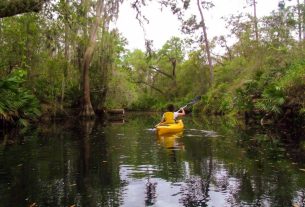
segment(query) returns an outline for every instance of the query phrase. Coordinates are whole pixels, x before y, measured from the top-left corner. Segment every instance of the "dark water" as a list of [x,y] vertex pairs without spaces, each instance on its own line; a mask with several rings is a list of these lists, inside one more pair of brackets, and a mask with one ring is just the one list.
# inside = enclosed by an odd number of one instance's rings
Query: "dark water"
[[283,138],[266,130],[262,132],[254,129],[246,129],[240,125],[229,120],[203,120],[187,117],[183,120],[186,126],[184,133],[165,137],[157,137],[152,129],[159,119],[159,115],[139,114],[129,114],[125,119],[125,124],[120,121],[105,124],[100,121],[85,122],[75,121],[42,124],[36,128],[29,131],[12,134],[0,135],[0,206],[93,206],[124,206],[128,207],[157,206],[161,207],[192,206],[300,206],[305,206],[305,144],[299,136],[296,143],[290,141],[292,135],[288,134]]

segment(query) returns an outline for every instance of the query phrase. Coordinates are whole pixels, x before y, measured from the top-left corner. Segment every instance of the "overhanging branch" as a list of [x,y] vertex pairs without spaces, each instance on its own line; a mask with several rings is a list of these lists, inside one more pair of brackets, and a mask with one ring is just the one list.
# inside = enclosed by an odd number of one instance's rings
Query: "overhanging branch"
[[171,79],[173,79],[173,75],[172,77],[171,75],[164,72],[157,68],[153,66],[149,66],[149,68],[150,68],[161,74],[162,74],[167,77]]
[[19,14],[31,12],[39,12],[42,8],[43,4],[49,0],[1,0],[0,3],[0,18],[8,17],[13,16]]
[[163,91],[158,88],[157,88],[154,86],[150,84],[143,81],[135,81],[135,83],[139,84],[143,84],[148,86],[153,89],[165,96],[167,95],[163,92]]

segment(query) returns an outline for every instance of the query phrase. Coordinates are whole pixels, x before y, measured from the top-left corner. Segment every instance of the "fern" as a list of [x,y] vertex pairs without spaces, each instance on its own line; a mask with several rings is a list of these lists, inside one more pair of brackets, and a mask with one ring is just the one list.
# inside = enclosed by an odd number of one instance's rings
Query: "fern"
[[284,94],[283,89],[278,86],[272,85],[265,89],[262,95],[262,97],[255,105],[256,108],[262,111],[264,111],[268,113],[272,112],[270,113],[280,114],[282,111],[281,107],[285,102]]
[[32,95],[31,91],[25,88],[23,83],[25,82],[26,72],[23,70],[17,70],[9,76],[1,80],[0,81],[0,98],[1,96],[0,105],[0,119],[6,122],[16,123],[19,125],[26,126],[28,121],[27,120],[33,119],[40,115],[39,103],[35,96]]

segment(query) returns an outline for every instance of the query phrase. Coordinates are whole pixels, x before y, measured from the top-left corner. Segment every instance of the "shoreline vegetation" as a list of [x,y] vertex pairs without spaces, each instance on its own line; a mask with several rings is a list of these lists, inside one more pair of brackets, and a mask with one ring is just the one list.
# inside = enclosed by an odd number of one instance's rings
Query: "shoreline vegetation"
[[[303,3],[287,7],[283,4],[270,14],[259,18],[246,14],[234,14],[225,21],[231,32],[230,36],[215,36],[208,42],[208,33],[201,14],[200,23],[194,19],[186,20],[184,16],[180,16],[184,33],[190,35],[184,39],[173,37],[164,43],[161,49],[154,49],[152,41],[147,40],[146,51],[126,49],[128,42],[117,29],[109,27],[110,23],[115,21],[115,17],[118,13],[120,4],[103,5],[103,1],[99,0],[96,4],[86,4],[82,1],[73,3],[68,1],[49,3],[43,1],[38,10],[29,8],[22,10],[22,5],[15,11],[0,15],[0,98],[0,128],[23,127],[42,119],[67,117],[71,116],[89,119],[99,116],[105,116],[106,109],[124,109],[128,111],[162,111],[169,102],[178,107],[184,105],[198,95],[202,97],[200,101],[186,110],[198,116],[226,116],[244,119],[246,124],[271,125],[278,127],[301,127],[304,131],[305,109],[305,40],[304,21],[305,11]],[[214,53],[218,45],[225,51],[220,56]],[[186,4],[174,13],[189,8]],[[229,45],[230,37],[234,37],[235,42]],[[198,5],[200,11],[209,8],[210,6],[202,8]],[[255,9],[255,3],[251,6]],[[135,4],[136,9],[140,6]]]

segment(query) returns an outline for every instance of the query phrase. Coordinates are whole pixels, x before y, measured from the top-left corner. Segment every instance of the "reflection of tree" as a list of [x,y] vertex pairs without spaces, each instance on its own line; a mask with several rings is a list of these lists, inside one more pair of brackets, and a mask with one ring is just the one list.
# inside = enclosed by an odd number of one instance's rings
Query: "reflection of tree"
[[156,189],[157,183],[155,183],[151,182],[149,178],[148,179],[148,180],[146,184],[146,190],[145,195],[146,193],[145,202],[145,206],[151,206],[155,204],[157,196],[156,195]]
[[[203,160],[201,163],[202,174],[199,178],[199,176],[195,176],[190,178],[186,180],[186,186],[182,187],[182,191],[183,195],[180,201],[181,202],[182,202],[184,206],[207,206],[207,203],[209,199],[209,189],[212,175],[213,167],[213,163],[212,156],[210,156],[210,159],[205,161]],[[207,172],[206,176],[203,172]]]
[[90,120],[81,120],[82,137],[81,150],[81,160],[80,160],[83,167],[82,169],[85,177],[88,175],[89,166],[90,150],[90,135],[92,131],[95,122],[96,121],[88,119]]
[[[217,138],[195,137],[184,137],[178,140],[179,144],[169,145],[155,140],[155,135],[150,131],[142,130],[153,122],[146,123],[139,118],[127,122],[124,126],[114,125],[107,127],[97,123],[82,123],[81,127],[75,124],[68,126],[62,123],[49,124],[37,132],[32,130],[20,141],[20,135],[13,135],[14,144],[2,147],[0,153],[0,187],[3,206],[28,206],[34,202],[41,206],[101,206],[120,206],[126,197],[123,192],[125,186],[137,179],[145,178],[148,174],[143,172],[143,166],[152,166],[149,175],[174,183],[182,184],[180,205],[191,206],[206,206],[215,203],[210,197],[212,192],[224,195],[223,201],[228,206],[294,206],[305,206],[305,179],[304,172],[298,170],[302,166],[294,165],[285,156],[288,151],[283,150],[280,140],[271,139],[263,134],[258,135],[257,132],[235,130],[232,134]],[[146,194],[138,199],[144,201],[146,205],[155,205],[161,196],[156,197],[156,190],[162,188],[162,181],[157,184],[149,180],[145,184]],[[122,163],[138,167],[136,171],[141,170],[139,174],[134,174],[134,168],[131,172],[132,179],[122,178],[119,168]],[[182,142],[185,149],[179,151]],[[11,183],[7,191],[7,183]],[[10,134],[6,140],[10,140]],[[3,144],[8,142],[3,140]]]
[[0,136],[0,143],[2,142],[3,147],[14,144],[23,143],[24,141],[24,136],[21,131],[22,130],[16,129],[12,129],[8,131],[10,132],[2,131],[1,135],[4,135],[2,140],[2,136]]
[[90,135],[92,131],[95,121],[93,120],[87,119],[89,120],[85,119],[80,121],[81,133],[82,137],[81,135],[80,149],[81,147],[80,153],[79,168],[80,174],[78,182],[78,186],[80,187],[80,190],[84,192],[86,196],[85,196],[83,201],[85,206],[94,206],[93,203],[94,198],[88,198],[87,195],[94,195],[91,184],[91,176],[89,175],[89,171],[90,151]]
[[298,193],[298,196],[296,202],[295,201],[294,206],[298,206],[302,207],[300,206],[304,207],[305,205],[305,189],[301,189]]
[[176,181],[180,180],[183,176],[183,173],[184,175],[182,164],[181,166],[182,161],[181,157],[182,153],[181,151],[184,151],[184,146],[182,141],[181,141],[183,133],[179,133],[167,134],[161,136],[157,136],[157,142],[162,146],[165,148],[164,154],[162,153],[158,155],[165,155],[162,157],[160,157],[157,164],[161,166],[162,166],[162,174],[161,176],[172,181]]
[[[83,206],[119,206],[121,202],[122,189],[127,183],[120,180],[118,155],[116,151],[114,151],[114,143],[112,143],[114,134],[104,132],[104,125],[93,121],[81,121],[82,133],[82,137],[80,145],[81,149],[79,165],[79,171],[80,173],[78,185],[80,187],[79,192],[82,193],[81,201]],[[114,132],[116,135],[117,131]]]

